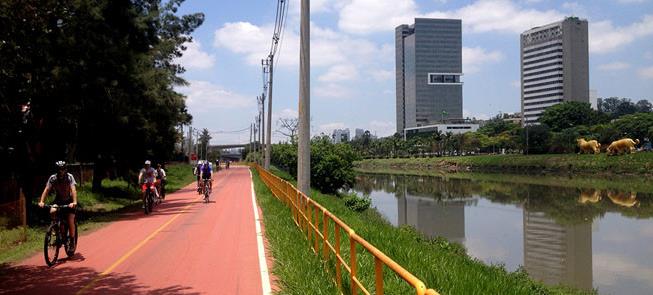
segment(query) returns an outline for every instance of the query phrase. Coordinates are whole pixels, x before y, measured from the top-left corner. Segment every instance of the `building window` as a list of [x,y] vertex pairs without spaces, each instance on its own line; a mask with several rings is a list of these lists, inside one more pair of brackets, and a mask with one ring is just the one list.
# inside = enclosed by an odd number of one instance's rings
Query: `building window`
[[461,80],[460,79],[461,73],[429,73],[428,76],[428,84],[432,85],[437,84],[462,84]]

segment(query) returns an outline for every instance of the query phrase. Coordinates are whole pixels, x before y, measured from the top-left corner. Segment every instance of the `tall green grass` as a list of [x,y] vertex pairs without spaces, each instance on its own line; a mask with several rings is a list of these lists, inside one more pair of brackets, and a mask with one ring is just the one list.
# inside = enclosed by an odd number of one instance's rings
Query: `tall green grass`
[[291,210],[274,197],[266,185],[262,182],[255,169],[252,169],[254,185],[258,204],[262,208],[265,234],[270,246],[271,255],[274,259],[272,270],[277,279],[276,283],[280,289],[279,294],[295,294],[299,295],[310,294],[338,294],[337,289],[331,275],[326,272],[322,262],[311,250],[305,237],[298,229],[291,217]]

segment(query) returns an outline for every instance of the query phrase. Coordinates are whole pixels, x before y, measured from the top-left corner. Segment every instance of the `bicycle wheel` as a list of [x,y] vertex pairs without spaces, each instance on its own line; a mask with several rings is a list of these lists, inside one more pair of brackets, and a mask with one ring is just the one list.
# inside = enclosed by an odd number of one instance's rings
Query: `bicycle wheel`
[[209,201],[210,192],[208,183],[205,183],[204,190],[204,199],[207,204]]
[[151,207],[149,203],[149,197],[146,192],[146,194],[145,197],[143,201],[144,202],[143,204],[144,212],[147,216],[150,213]]
[[44,256],[46,264],[51,267],[57,263],[58,256],[60,245],[58,237],[58,226],[55,224],[51,224],[47,229],[45,234],[44,245]]
[[150,190],[149,190],[147,198],[148,200],[148,207],[149,212],[151,212],[153,211],[154,201],[154,197],[155,199],[154,193]]
[[[74,238],[73,236],[72,238],[74,242],[75,243],[71,246],[68,242],[65,246],[65,251],[68,257],[70,257],[74,256],[76,250],[78,237],[78,227],[76,219],[75,222],[75,229]],[[68,234],[68,230],[66,226],[66,234]],[[70,239],[71,237],[67,237]]]

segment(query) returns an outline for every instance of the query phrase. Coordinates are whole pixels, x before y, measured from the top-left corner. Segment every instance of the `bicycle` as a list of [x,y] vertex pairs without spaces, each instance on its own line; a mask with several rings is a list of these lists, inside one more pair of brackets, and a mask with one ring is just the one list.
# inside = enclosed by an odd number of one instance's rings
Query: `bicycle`
[[142,183],[142,191],[145,193],[144,204],[143,203],[144,212],[146,215],[152,212],[154,204],[156,201],[156,197],[153,190],[153,184]]
[[205,203],[209,203],[209,198],[211,191],[209,182],[211,181],[207,179],[205,179],[204,182],[203,192],[204,194],[204,199]]
[[[72,257],[75,253],[78,239],[78,229],[77,220],[75,216],[75,229],[74,244],[70,246],[69,239],[70,239],[69,234],[68,224],[67,220],[62,222],[61,214],[62,210],[57,210],[54,218],[51,222],[46,231],[44,241],[44,256],[46,264],[50,267],[56,264],[61,246],[64,246],[64,250],[68,257]],[[45,205],[44,208],[54,208],[59,209],[70,208],[69,205]]]

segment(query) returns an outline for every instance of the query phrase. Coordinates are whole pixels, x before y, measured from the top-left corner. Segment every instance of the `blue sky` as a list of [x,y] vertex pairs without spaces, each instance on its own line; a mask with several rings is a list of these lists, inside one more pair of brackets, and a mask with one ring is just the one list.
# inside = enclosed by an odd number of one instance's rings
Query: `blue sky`
[[[590,88],[597,90],[599,97],[615,96],[653,100],[653,0],[616,0],[570,1],[538,0],[485,0],[469,1],[437,0],[311,0],[311,100],[312,134],[329,133],[335,128],[363,128],[384,137],[395,132],[394,27],[403,23],[412,23],[415,17],[459,18],[463,24],[463,107],[465,116],[487,118],[502,112],[518,112],[520,107],[519,86],[519,33],[532,27],[553,22],[572,15],[588,19],[590,28]],[[186,0],[180,13],[203,12],[206,16],[205,22],[193,35],[195,41],[179,61],[188,70],[183,76],[192,84],[177,90],[187,95],[187,104],[194,119],[193,126],[218,131],[236,130],[248,127],[256,113],[256,96],[262,92],[261,61],[269,52],[277,0],[203,1]],[[289,0],[289,16],[275,72],[273,119],[273,130],[277,129],[277,118],[296,116],[298,88],[299,0]],[[248,142],[249,132],[236,133],[216,133],[212,143]],[[283,139],[282,135],[275,133],[274,142]]]

